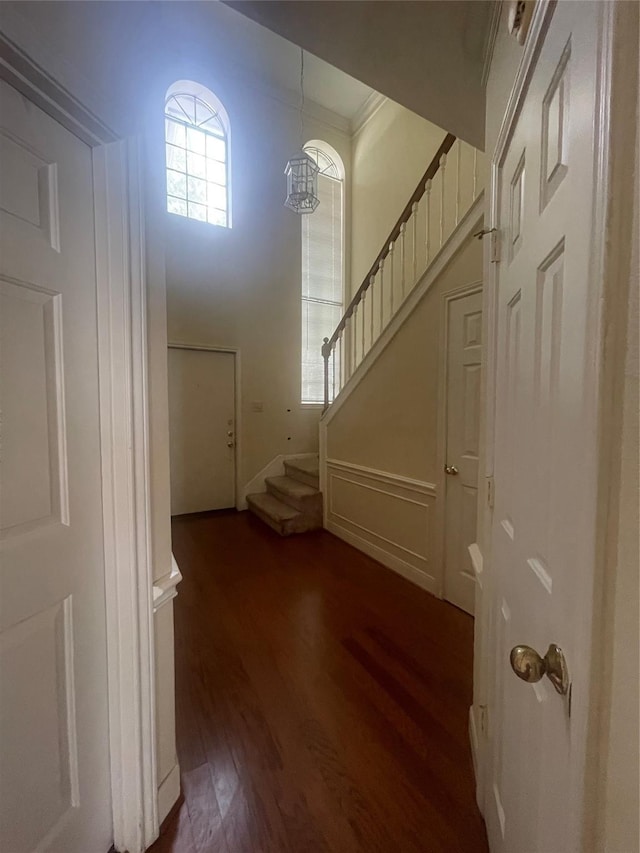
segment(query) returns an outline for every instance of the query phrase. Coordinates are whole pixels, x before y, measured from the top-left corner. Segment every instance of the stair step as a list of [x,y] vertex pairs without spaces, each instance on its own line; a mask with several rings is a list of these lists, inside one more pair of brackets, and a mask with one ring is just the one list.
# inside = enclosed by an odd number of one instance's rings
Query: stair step
[[317,488],[287,476],[266,477],[266,489],[276,498],[302,512],[313,515],[320,526],[322,519],[322,497]]
[[315,528],[313,521],[303,513],[278,499],[268,492],[247,495],[247,502],[250,510],[279,534],[283,536],[304,532]]
[[285,460],[284,464],[286,475],[290,478],[318,489],[319,485],[319,460],[317,455],[295,459]]

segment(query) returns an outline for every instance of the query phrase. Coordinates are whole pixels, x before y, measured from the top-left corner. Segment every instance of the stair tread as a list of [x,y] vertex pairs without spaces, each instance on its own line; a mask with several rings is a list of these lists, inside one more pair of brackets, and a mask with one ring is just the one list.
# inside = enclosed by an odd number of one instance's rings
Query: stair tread
[[312,457],[306,457],[294,459],[286,459],[286,465],[294,469],[315,477],[319,476],[319,460],[317,456]]
[[271,485],[280,492],[288,496],[294,497],[299,499],[307,497],[312,497],[320,494],[319,490],[298,480],[285,475],[266,478],[266,483]]
[[256,506],[275,521],[285,521],[298,518],[303,514],[299,511],[267,492],[251,494],[247,496],[247,502]]

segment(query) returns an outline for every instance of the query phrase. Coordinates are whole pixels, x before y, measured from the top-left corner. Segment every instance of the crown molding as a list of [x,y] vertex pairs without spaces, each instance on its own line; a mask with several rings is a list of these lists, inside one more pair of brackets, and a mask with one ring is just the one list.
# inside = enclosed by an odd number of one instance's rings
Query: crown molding
[[385,95],[374,91],[365,101],[358,110],[350,123],[350,131],[353,136],[357,135],[377,112],[388,99]]
[[483,63],[481,82],[482,86],[486,87],[488,79],[496,41],[500,20],[502,8],[502,4],[501,0],[493,0],[484,48]]

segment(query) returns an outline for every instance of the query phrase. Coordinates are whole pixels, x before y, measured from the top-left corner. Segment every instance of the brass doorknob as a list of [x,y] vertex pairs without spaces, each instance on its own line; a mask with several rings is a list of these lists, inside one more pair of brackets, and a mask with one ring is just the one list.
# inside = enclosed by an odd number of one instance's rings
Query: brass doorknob
[[459,471],[456,466],[453,466],[445,465],[444,468],[446,474],[451,475],[453,476],[458,475]]
[[511,651],[510,656],[511,667],[517,676],[528,683],[538,683],[545,674],[549,678],[557,692],[564,696],[569,690],[569,677],[565,658],[561,648],[554,644],[550,644],[545,656],[541,657],[533,647],[522,645],[515,646]]

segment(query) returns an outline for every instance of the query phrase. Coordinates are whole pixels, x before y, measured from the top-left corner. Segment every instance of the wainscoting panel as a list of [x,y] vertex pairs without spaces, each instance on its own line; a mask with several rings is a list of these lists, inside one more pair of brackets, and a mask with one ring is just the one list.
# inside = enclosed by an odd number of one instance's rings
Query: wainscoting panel
[[433,564],[433,553],[436,489],[433,484],[341,461],[328,459],[327,472],[325,498],[326,504],[326,527],[331,532],[428,591],[440,596],[441,579]]

